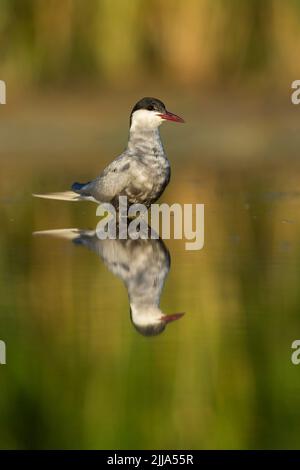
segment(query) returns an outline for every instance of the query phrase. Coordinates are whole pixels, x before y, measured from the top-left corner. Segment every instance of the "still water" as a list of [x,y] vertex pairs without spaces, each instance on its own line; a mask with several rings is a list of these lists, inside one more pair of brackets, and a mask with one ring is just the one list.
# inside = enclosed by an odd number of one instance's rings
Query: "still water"
[[[73,180],[93,176],[116,154],[109,144],[94,140],[94,131],[81,130],[83,149],[90,140],[95,148],[73,159],[51,136],[44,143],[39,131],[40,147],[30,147],[28,133],[38,122],[34,119],[25,127],[20,114],[18,130],[23,129],[23,146],[17,142],[2,155],[3,169],[1,177],[0,290],[0,339],[6,342],[8,364],[0,365],[0,448],[188,448],[299,448],[300,396],[300,367],[291,363],[291,343],[300,337],[300,213],[299,162],[290,154],[270,160],[268,155],[254,155],[255,159],[228,160],[217,147],[214,155],[207,159],[196,151],[199,146],[204,153],[207,140],[193,141],[188,126],[183,137],[193,145],[187,157],[180,159],[183,149],[180,138],[170,145],[172,130],[166,132],[166,147],[173,151],[172,179],[162,202],[205,203],[205,245],[201,251],[187,251],[183,240],[101,241],[95,237],[96,204],[33,200],[30,193],[65,189]],[[58,138],[69,133],[67,127],[51,130]],[[120,142],[124,138],[117,125],[111,131]],[[46,135],[52,122],[49,116],[44,121]],[[33,231],[58,230],[47,234],[33,235]],[[80,125],[71,120],[70,129]]]

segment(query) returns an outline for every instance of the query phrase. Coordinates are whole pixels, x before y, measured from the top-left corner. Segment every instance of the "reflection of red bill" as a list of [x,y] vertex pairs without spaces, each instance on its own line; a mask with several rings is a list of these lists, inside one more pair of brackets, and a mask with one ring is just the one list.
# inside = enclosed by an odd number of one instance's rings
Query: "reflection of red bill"
[[167,324],[168,323],[179,319],[185,314],[183,313],[172,313],[174,314],[165,315],[161,317],[161,320]]

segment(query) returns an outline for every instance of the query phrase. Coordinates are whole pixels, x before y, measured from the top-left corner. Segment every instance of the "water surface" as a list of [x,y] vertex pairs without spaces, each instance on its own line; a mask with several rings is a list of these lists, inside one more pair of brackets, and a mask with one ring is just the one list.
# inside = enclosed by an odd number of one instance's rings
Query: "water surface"
[[[5,448],[252,448],[299,448],[300,369],[291,363],[291,343],[300,337],[299,295],[300,275],[300,213],[299,162],[295,159],[297,138],[291,146],[288,130],[278,133],[280,118],[270,118],[268,134],[257,133],[252,121],[240,126],[241,136],[236,140],[229,131],[236,127],[241,115],[224,125],[217,142],[212,131],[223,126],[208,113],[181,132],[169,128],[163,133],[172,164],[172,178],[162,202],[205,203],[205,245],[203,251],[185,251],[184,240],[125,245],[116,242],[104,248],[84,231],[74,237],[32,236],[33,231],[68,228],[93,229],[97,221],[94,203],[77,204],[32,199],[30,193],[65,189],[73,180],[89,178],[100,170],[120,148],[114,142],[125,140],[121,122],[110,119],[104,131],[84,109],[80,117],[74,117],[70,109],[57,124],[50,112],[39,121],[33,112],[32,122],[23,120],[22,111],[6,120],[2,129],[1,219],[0,248],[0,336],[7,344],[7,364],[0,369],[1,397],[0,447]],[[166,315],[185,312],[183,316],[148,335],[134,324],[127,294],[150,304],[153,299]],[[14,143],[14,131],[24,132]],[[230,158],[230,147],[237,150]]]

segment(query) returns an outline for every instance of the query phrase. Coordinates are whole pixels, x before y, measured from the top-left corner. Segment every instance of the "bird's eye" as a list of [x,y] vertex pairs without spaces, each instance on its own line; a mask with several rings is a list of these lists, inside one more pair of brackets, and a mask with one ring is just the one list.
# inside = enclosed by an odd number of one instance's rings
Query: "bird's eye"
[[149,105],[147,108],[147,110],[151,110],[149,111],[154,110],[154,106],[153,105]]

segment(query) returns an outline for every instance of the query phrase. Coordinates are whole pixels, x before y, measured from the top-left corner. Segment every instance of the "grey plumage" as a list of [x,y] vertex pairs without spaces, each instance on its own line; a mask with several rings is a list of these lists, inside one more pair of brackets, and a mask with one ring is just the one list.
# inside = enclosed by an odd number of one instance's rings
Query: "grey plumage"
[[72,184],[72,191],[61,193],[53,193],[46,195],[36,195],[34,196],[76,201],[81,200],[89,200],[99,203],[110,203],[118,209],[118,196],[127,196],[128,206],[135,203],[142,203],[148,207],[158,199],[170,181],[170,164],[164,151],[159,132],[159,127],[164,120],[183,122],[181,118],[167,111],[163,103],[155,98],[143,98],[134,107],[131,113],[129,139],[126,150],[108,165],[97,178],[87,184],[76,183]]
[[76,192],[84,197],[92,197],[98,202],[108,202],[118,208],[118,196],[127,196],[128,205],[136,203],[143,203],[148,207],[159,198],[170,180],[170,165],[162,146],[158,130],[152,131],[139,130],[131,133],[127,149],[117,158],[93,181],[84,186]]

